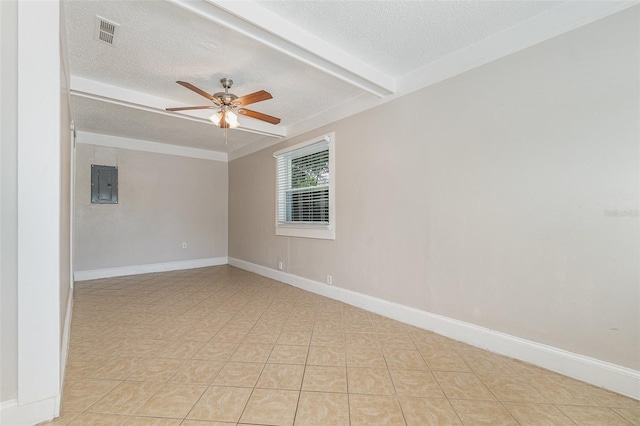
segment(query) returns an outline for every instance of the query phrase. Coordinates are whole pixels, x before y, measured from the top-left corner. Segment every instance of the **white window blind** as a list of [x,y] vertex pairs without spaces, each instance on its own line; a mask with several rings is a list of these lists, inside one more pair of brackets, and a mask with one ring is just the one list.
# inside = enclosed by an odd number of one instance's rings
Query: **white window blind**
[[[334,238],[333,225],[333,219],[332,150],[332,139],[329,135],[319,140],[309,142],[280,151],[274,154],[276,161],[276,197],[277,211],[276,226],[277,234],[322,238]],[[322,230],[330,230],[329,234],[322,236]],[[295,231],[296,227],[303,231]]]

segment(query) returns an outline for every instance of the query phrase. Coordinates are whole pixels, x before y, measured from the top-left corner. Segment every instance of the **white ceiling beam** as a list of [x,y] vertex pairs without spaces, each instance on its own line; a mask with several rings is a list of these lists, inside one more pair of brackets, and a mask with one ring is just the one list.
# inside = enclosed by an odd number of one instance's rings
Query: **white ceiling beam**
[[[207,118],[200,116],[197,111],[186,111],[182,113],[169,112],[164,109],[169,105],[175,107],[190,106],[168,99],[112,85],[97,81],[71,75],[70,82],[71,95],[89,98],[150,112],[213,125]],[[286,130],[284,126],[273,125],[254,120],[241,120],[240,126],[236,130],[244,131],[279,138],[286,136]],[[207,115],[201,111],[200,115]]]
[[396,80],[335,46],[323,40],[267,9],[252,1],[198,0],[167,0],[175,5],[225,27],[234,30],[292,57],[315,68],[380,97],[394,93],[396,89]]

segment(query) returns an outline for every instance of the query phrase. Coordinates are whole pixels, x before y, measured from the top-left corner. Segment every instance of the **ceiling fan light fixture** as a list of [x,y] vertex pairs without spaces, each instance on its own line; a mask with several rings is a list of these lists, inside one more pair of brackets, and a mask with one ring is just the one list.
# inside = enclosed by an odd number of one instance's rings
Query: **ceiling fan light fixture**
[[238,118],[236,114],[229,110],[223,111],[219,111],[208,118],[216,126],[220,127],[223,115],[224,114],[226,126],[228,128],[235,128],[239,126]]
[[229,128],[235,128],[239,126],[239,122],[238,121],[237,116],[234,112],[230,111],[226,111],[225,118],[226,123],[229,125]]
[[216,112],[216,113],[209,117],[209,119],[214,125],[219,126],[220,126],[220,122],[222,117],[222,112],[220,111]]

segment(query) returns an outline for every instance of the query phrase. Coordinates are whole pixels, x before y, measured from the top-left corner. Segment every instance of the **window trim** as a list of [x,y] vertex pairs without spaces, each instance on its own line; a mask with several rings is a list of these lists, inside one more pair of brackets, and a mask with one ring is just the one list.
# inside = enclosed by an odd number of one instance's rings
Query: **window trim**
[[[336,219],[335,210],[335,175],[335,133],[333,132],[308,140],[274,152],[273,155],[276,160],[275,187],[275,235],[307,238],[335,240]],[[281,223],[279,221],[279,195],[280,189],[278,186],[278,163],[281,157],[294,151],[320,142],[326,142],[329,150],[329,225]]]

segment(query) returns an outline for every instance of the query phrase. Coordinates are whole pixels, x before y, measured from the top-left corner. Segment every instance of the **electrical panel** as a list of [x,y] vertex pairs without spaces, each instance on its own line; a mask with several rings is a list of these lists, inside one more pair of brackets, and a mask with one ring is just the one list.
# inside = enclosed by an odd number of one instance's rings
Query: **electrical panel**
[[91,165],[91,203],[96,204],[118,204],[118,168],[113,166],[95,165]]

